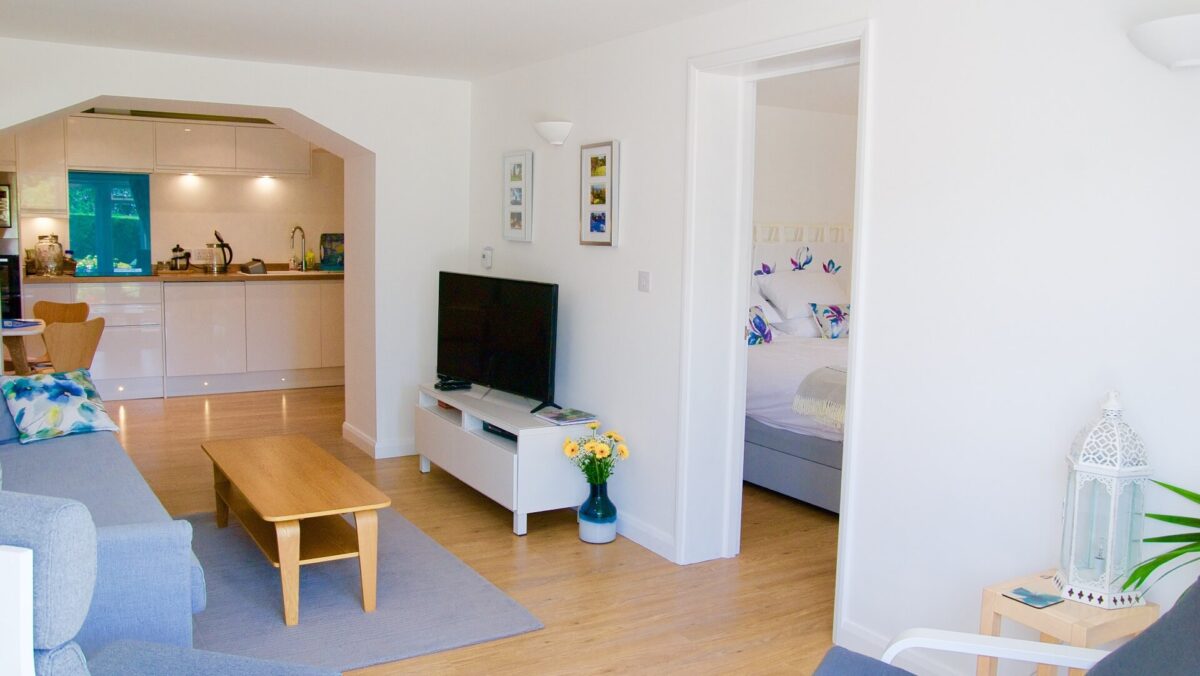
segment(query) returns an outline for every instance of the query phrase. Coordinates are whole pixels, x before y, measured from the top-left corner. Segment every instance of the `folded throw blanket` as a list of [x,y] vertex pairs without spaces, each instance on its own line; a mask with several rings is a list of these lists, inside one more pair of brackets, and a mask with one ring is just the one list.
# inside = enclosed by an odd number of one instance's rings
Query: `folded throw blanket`
[[845,367],[837,366],[829,366],[817,370],[808,375],[800,384],[793,401],[793,410],[802,415],[808,416],[842,431],[844,425],[847,372]]

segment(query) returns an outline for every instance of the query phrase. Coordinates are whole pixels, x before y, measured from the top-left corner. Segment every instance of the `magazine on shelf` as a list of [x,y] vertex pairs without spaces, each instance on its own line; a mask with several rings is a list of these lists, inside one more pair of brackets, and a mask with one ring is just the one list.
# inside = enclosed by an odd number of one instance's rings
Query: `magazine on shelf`
[[39,321],[15,319],[4,319],[2,323],[3,328],[8,329],[12,329],[31,328],[39,325]]
[[533,415],[556,425],[569,425],[586,423],[596,421],[596,415],[581,410],[570,408],[559,409],[557,408],[548,408],[540,411]]

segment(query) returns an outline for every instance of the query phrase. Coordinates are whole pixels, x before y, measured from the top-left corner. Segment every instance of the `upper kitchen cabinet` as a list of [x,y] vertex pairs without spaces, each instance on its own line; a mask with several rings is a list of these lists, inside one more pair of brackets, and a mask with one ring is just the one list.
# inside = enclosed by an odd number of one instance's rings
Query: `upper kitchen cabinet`
[[19,205],[21,214],[66,216],[68,207],[68,188],[64,120],[59,118],[34,125],[19,132],[16,139]]
[[308,175],[311,171],[311,148],[307,141],[283,129],[266,127],[236,127],[236,163],[238,171],[261,172],[265,174],[295,174]]
[[157,169],[191,172],[215,171],[231,171],[236,169],[235,154],[235,128],[227,125],[191,123],[155,122],[154,126],[157,146]]
[[147,121],[81,117],[69,117],[66,123],[66,145],[68,166],[73,169],[151,173],[155,167],[155,136],[154,123]]
[[0,132],[0,171],[16,171],[16,148],[15,135],[11,132]]

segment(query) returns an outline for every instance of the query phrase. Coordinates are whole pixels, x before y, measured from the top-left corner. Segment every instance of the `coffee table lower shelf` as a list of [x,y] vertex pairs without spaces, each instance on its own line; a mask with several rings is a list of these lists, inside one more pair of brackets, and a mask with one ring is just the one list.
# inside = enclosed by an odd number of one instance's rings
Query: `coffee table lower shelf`
[[[357,530],[339,515],[329,515],[299,520],[300,537],[299,566],[342,559],[359,557]],[[228,507],[272,565],[277,568],[281,566],[275,524],[264,520],[254,511],[245,497],[230,483],[214,487],[217,497]],[[222,523],[218,512],[218,526],[223,527],[227,524]]]

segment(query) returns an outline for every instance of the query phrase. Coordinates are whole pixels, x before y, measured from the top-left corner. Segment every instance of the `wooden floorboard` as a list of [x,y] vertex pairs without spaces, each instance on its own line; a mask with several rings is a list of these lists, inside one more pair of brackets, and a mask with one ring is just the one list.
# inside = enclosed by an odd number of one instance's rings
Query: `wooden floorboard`
[[414,456],[376,461],[341,439],[343,388],[314,389],[118,402],[109,403],[126,449],[166,508],[175,515],[214,510],[211,465],[199,445],[209,439],[303,432],[393,498],[393,508],[536,615],[546,626],[542,631],[350,672],[365,676],[418,673],[531,673],[578,674],[613,673],[810,673],[831,643],[837,516],[750,485],[745,488],[741,555],[736,558],[679,567],[623,538],[604,546],[587,545],[578,540],[575,516],[568,510],[529,515],[529,535],[518,538],[511,533],[511,513],[437,468],[422,476]]

